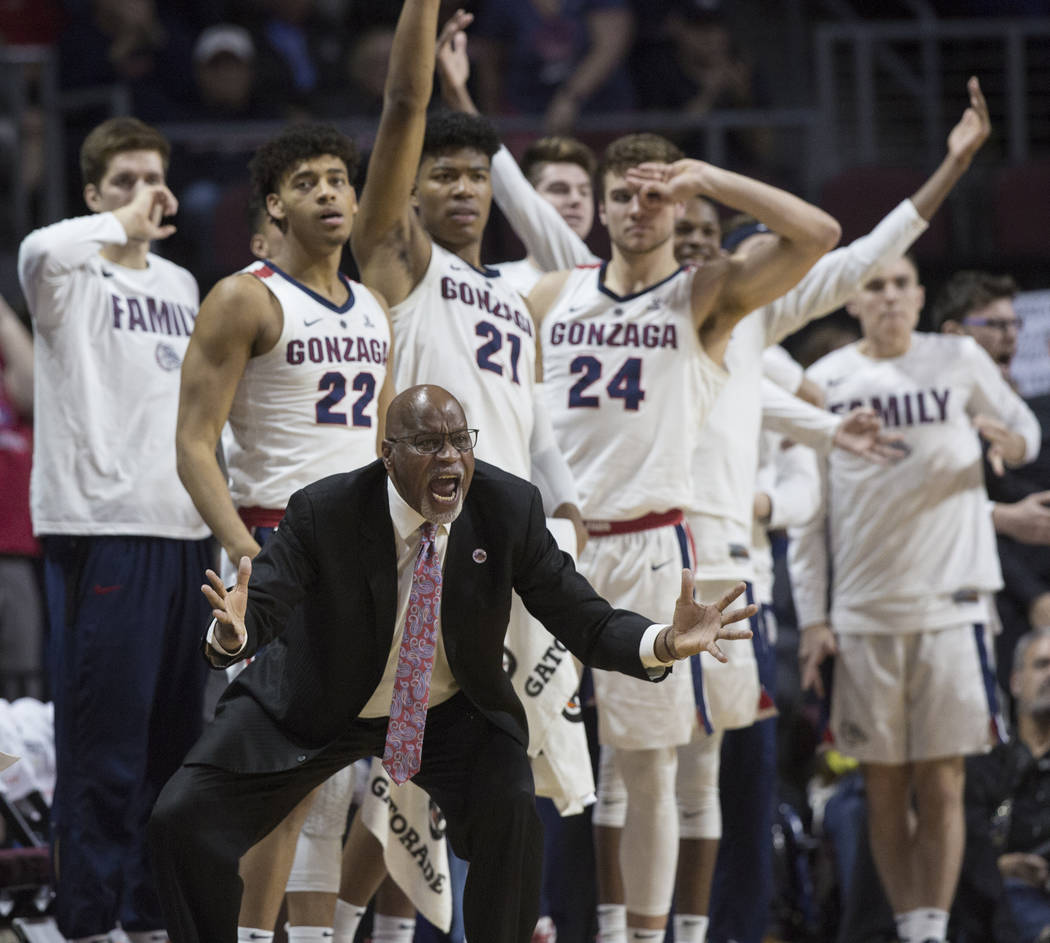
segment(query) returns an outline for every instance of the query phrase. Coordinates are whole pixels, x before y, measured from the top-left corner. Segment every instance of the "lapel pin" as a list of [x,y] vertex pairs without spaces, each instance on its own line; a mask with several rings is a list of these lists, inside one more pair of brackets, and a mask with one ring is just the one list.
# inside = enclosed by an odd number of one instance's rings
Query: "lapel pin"
[[473,551],[472,558],[475,563],[482,564],[487,560],[487,553],[484,549],[478,548]]

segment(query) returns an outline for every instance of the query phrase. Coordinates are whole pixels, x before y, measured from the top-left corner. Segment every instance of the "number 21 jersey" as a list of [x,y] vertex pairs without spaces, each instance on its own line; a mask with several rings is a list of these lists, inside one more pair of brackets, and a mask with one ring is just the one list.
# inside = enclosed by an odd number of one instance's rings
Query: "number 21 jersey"
[[495,269],[478,269],[435,243],[426,273],[406,299],[391,308],[396,347],[396,387],[399,392],[417,384],[434,384],[449,390],[462,404],[468,425],[480,429],[475,455],[527,480],[531,468],[529,446],[533,425],[536,342],[534,324],[521,297],[508,287]]

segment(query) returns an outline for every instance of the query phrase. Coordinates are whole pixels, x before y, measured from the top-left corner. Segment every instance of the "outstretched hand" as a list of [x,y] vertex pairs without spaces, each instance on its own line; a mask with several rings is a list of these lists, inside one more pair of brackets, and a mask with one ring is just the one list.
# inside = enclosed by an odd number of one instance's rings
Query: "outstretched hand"
[[247,605],[247,590],[252,568],[250,558],[246,555],[241,557],[238,569],[236,585],[231,589],[227,590],[218,574],[209,568],[205,574],[211,585],[203,584],[201,590],[212,609],[216,623],[214,639],[226,654],[234,654],[243,647],[246,637],[245,616]]
[[991,128],[988,108],[977,77],[973,76],[968,79],[967,88],[969,104],[962,117],[949,134],[948,141],[948,150],[950,154],[963,160],[968,163],[989,136]]
[[668,654],[676,660],[706,651],[720,662],[727,662],[727,657],[717,644],[717,640],[734,640],[751,638],[753,632],[746,626],[732,628],[732,624],[748,619],[757,613],[757,607],[753,604],[727,612],[726,608],[744,592],[746,586],[741,582],[711,606],[695,601],[693,573],[685,568],[682,572],[681,592],[675,606],[674,618],[666,638]]
[[902,459],[910,452],[902,436],[889,436],[882,434],[882,423],[875,411],[864,406],[852,410],[845,415],[833,437],[833,444],[837,447],[881,465],[892,464]]
[[442,95],[448,106],[462,110],[463,99],[470,74],[470,65],[467,49],[467,36],[464,31],[473,20],[473,15],[459,8],[447,21],[439,34],[436,51],[436,60]]

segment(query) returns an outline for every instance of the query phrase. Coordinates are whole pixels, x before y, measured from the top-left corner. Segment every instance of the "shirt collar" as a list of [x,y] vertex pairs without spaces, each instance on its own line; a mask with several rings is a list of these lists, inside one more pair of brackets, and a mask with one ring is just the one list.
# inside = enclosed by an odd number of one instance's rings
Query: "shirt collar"
[[[396,536],[403,543],[408,543],[414,534],[418,532],[426,519],[414,509],[401,497],[388,475],[387,486],[390,514]],[[437,524],[437,534],[444,532],[447,536],[451,526],[447,524]]]

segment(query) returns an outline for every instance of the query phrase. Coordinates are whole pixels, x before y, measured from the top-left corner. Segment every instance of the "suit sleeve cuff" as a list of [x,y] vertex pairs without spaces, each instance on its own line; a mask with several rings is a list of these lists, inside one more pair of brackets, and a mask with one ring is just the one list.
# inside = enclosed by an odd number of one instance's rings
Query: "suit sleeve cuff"
[[663,669],[671,665],[674,661],[662,661],[655,654],[654,648],[656,639],[659,633],[669,625],[665,624],[653,624],[646,629],[640,641],[639,652],[642,665],[647,669]]
[[219,655],[226,658],[235,658],[243,652],[247,643],[247,638],[245,638],[240,647],[234,652],[229,652],[222,648],[215,636],[217,620],[213,619],[209,626],[205,639],[208,646]]

